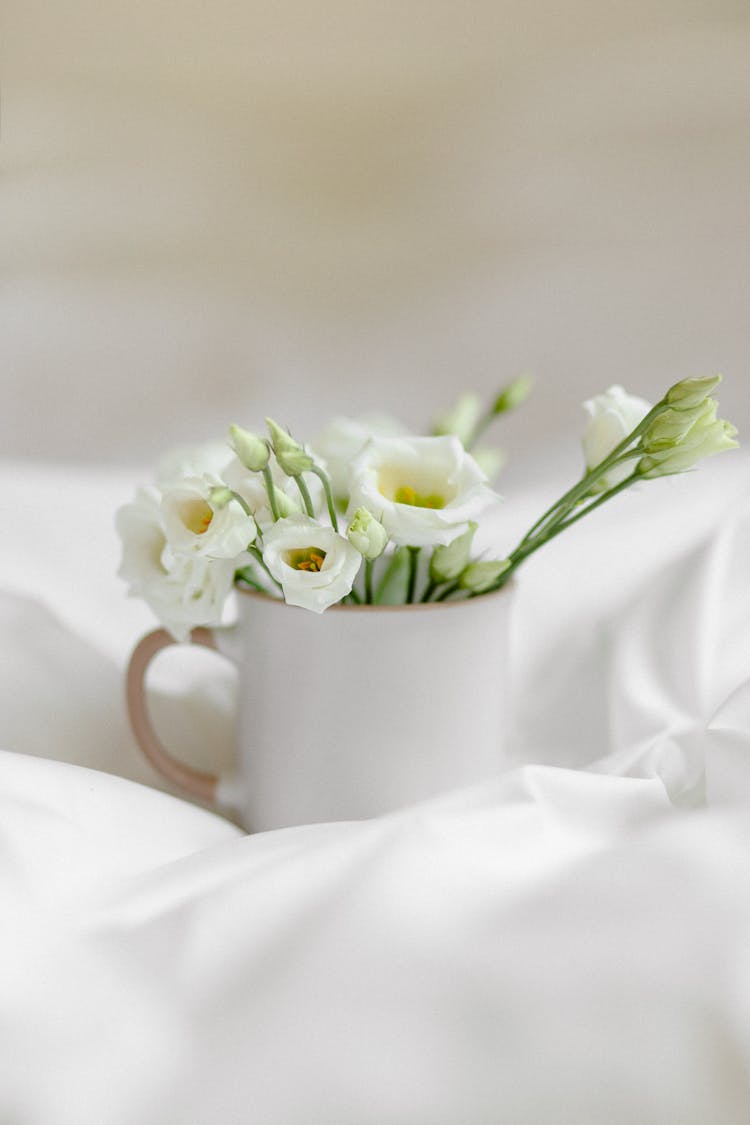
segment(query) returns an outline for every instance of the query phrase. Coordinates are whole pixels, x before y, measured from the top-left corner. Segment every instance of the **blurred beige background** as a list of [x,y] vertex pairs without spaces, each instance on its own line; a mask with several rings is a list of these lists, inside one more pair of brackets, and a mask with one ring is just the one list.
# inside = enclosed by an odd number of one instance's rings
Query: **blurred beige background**
[[502,3],[194,2],[142,4],[12,0],[4,16],[0,229],[0,451],[12,456],[123,461],[155,457],[168,442],[222,434],[228,420],[253,422],[268,412],[307,432],[333,413],[387,408],[419,426],[462,387],[488,391],[525,368],[538,375],[538,395],[508,429],[506,444],[518,452],[532,437],[579,430],[580,399],[616,381],[650,397],[683,375],[725,371],[724,412],[750,429],[750,7],[745,0]]

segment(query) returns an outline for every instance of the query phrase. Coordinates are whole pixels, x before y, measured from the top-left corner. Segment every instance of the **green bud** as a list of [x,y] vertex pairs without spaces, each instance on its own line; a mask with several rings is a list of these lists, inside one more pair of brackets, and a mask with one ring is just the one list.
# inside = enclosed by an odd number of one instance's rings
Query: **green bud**
[[358,507],[355,512],[346,533],[349,540],[365,559],[370,560],[378,558],[383,552],[388,541],[388,535],[382,524],[364,507]]
[[224,509],[230,503],[233,498],[234,494],[232,490],[225,486],[217,486],[212,489],[208,498],[208,502],[214,511],[218,511]]
[[643,449],[648,453],[670,448],[687,440],[691,432],[696,426],[699,430],[716,421],[717,402],[712,399],[707,399],[693,407],[681,409],[667,408],[655,417],[642,437]]
[[482,593],[490,589],[496,582],[499,577],[510,568],[510,559],[491,561],[479,561],[471,563],[464,569],[459,579],[459,586],[473,593]]
[[665,401],[671,406],[678,410],[690,409],[699,405],[710,396],[722,380],[722,375],[707,377],[695,377],[687,378],[677,383],[670,388],[665,397]]
[[274,486],[274,498],[279,518],[287,518],[292,515],[299,514],[301,510],[298,504],[284,492]]
[[271,419],[267,417],[266,421],[270,432],[274,452],[277,461],[282,470],[289,476],[296,477],[311,469],[313,465],[313,459],[307,454],[302,446],[292,438],[290,434]]
[[492,407],[492,413],[496,415],[510,411],[522,405],[531,392],[534,380],[530,374],[522,374],[501,390]]
[[229,430],[229,436],[231,445],[240,461],[245,467],[254,472],[260,472],[267,466],[270,454],[267,441],[236,425],[230,425]]
[[478,525],[473,521],[468,524],[468,529],[449,544],[436,547],[431,556],[429,570],[430,579],[437,584],[456,580],[465,570],[469,562],[471,544]]
[[448,435],[456,435],[464,446],[468,446],[472,438],[482,411],[482,402],[478,395],[470,392],[461,396],[450,410],[436,419],[433,428],[433,434],[437,436]]
[[736,428],[729,422],[716,418],[716,402],[710,399],[696,411],[696,415],[681,437],[671,442],[651,443],[647,448],[647,455],[638,462],[637,471],[641,477],[650,478],[683,472],[691,468],[699,461],[705,457],[738,447]]

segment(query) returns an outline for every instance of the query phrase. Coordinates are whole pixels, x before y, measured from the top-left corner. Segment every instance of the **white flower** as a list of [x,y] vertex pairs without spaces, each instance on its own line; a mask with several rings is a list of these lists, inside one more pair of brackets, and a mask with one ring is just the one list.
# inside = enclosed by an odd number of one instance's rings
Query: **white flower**
[[170,547],[176,554],[188,554],[217,559],[236,559],[256,537],[257,529],[253,517],[248,515],[239,503],[235,502],[222,507],[215,507],[210,500],[211,492],[218,482],[207,476],[201,478],[186,478],[164,489],[162,493],[161,506],[164,530]]
[[287,603],[321,613],[332,604],[339,601],[350,592],[362,561],[362,556],[348,540],[331,528],[305,516],[294,516],[277,521],[265,534],[263,558],[271,573],[282,585],[284,597]]
[[325,460],[334,496],[341,501],[347,499],[349,491],[349,470],[352,462],[372,437],[388,437],[404,435],[404,427],[396,420],[384,415],[370,415],[360,419],[353,419],[346,417],[336,417],[318,436],[314,444],[316,449]]
[[[582,442],[586,466],[589,470],[601,463],[632,431],[652,408],[652,404],[637,396],[629,395],[620,385],[613,385],[607,391],[584,402],[583,407],[587,416]],[[605,491],[615,486],[632,474],[634,466],[633,461],[611,468],[596,484],[597,491]]]
[[158,489],[139,489],[134,501],[120,508],[116,515],[116,527],[122,541],[123,551],[119,575],[128,583],[130,595],[143,598],[163,625],[180,641],[187,639],[192,628],[201,625],[214,625],[220,622],[225,601],[233,586],[235,562],[230,560],[217,560],[194,555],[177,555],[169,548],[164,530]]
[[351,471],[351,510],[364,506],[378,518],[395,544],[419,547],[450,543],[471,520],[476,520],[487,507],[499,499],[488,486],[485,475],[456,436],[411,437],[372,439],[354,461]]

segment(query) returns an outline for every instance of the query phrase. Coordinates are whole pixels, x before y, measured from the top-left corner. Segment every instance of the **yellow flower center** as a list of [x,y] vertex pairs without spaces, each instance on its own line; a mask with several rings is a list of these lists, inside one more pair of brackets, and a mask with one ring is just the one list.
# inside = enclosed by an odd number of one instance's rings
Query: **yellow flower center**
[[197,497],[183,502],[180,507],[180,516],[185,527],[195,535],[202,535],[207,531],[212,521],[214,513],[209,504],[203,499]]
[[439,469],[432,467],[398,465],[384,465],[378,473],[377,486],[382,495],[393,502],[407,506],[441,510],[456,498],[457,488]]
[[393,496],[393,500],[397,503],[406,505],[432,509],[441,509],[445,507],[446,502],[444,497],[438,493],[420,494],[410,485],[402,485],[396,489]]
[[310,547],[287,551],[284,559],[289,566],[298,571],[315,572],[319,572],[322,567],[327,553],[318,547]]

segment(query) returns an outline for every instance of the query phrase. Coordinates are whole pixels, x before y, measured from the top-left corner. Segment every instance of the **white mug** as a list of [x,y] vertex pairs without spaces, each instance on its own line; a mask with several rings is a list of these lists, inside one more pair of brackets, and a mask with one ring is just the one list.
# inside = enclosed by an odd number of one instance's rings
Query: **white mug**
[[144,678],[149,663],[159,650],[176,642],[163,628],[148,635],[137,645],[128,667],[127,690],[129,716],[138,744],[153,764],[175,787],[220,807],[234,810],[247,830],[257,831],[315,822],[369,818],[490,777],[501,770],[503,738],[508,723],[511,584],[499,592],[463,601],[400,606],[336,606],[319,615],[259,594],[240,592],[238,623],[226,628],[195,628],[190,641],[216,649],[239,668],[239,752],[235,775],[223,779],[181,763],[159,743],[145,707]]

